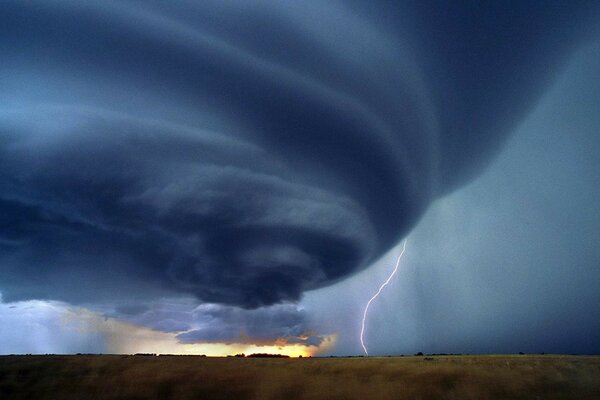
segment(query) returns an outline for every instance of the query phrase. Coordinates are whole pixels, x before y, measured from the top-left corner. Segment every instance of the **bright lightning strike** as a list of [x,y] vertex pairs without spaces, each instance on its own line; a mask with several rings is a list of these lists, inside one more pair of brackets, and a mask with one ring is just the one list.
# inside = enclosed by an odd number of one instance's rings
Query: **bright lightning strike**
[[387,286],[397,271],[401,259],[405,251],[406,247],[407,240],[405,239],[403,243],[403,247],[401,252],[397,259],[396,264],[392,272],[385,282],[381,285],[379,289],[368,302],[366,306],[363,314],[361,330],[360,335],[360,341],[366,355],[369,355],[363,339],[365,330],[365,323],[367,316],[368,311],[371,304],[379,295],[381,293],[385,286]]

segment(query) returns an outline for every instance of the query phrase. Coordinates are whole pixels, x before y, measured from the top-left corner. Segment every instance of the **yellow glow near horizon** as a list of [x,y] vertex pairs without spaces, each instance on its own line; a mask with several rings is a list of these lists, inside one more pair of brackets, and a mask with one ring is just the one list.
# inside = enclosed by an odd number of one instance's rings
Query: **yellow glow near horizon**
[[177,341],[174,334],[170,334],[152,331],[152,335],[139,335],[140,331],[128,337],[130,339],[115,338],[109,347],[112,353],[146,353],[192,355],[202,355],[218,357],[243,353],[247,355],[258,353],[280,354],[292,357],[297,357],[301,356],[306,357],[315,355],[332,347],[335,343],[336,335],[326,336],[323,342],[320,346],[307,346],[295,343],[291,344],[285,344],[263,345],[234,343],[229,344],[221,343],[181,343]]
[[82,308],[71,308],[65,311],[63,322],[83,334],[101,334],[105,340],[107,353],[118,354],[150,353],[163,354],[221,356],[233,355],[243,353],[247,355],[258,353],[280,354],[292,357],[306,357],[318,354],[330,349],[334,346],[337,338],[335,334],[325,336],[323,342],[318,346],[308,346],[298,343],[289,343],[284,339],[276,339],[273,343],[258,344],[236,343],[180,343],[177,338],[177,333],[168,333],[153,330],[149,328],[105,317],[89,310]]

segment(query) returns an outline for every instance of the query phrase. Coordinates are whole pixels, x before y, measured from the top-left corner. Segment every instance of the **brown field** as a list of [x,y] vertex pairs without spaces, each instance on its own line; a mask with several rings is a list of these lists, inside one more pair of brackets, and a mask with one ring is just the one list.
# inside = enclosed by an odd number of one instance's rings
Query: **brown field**
[[344,358],[268,359],[232,358],[211,358],[188,356],[116,356],[0,356],[0,399],[286,399],[461,399],[600,399],[600,356],[444,356],[422,357]]

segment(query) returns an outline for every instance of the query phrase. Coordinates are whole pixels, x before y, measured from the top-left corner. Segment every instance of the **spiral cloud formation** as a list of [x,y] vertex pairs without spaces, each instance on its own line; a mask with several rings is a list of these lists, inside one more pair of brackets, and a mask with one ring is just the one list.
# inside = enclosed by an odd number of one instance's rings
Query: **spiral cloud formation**
[[[6,1],[0,7],[0,288],[5,300],[44,298],[80,303],[122,298],[141,300],[161,296],[194,294],[200,301],[252,308],[299,299],[304,291],[329,285],[364,268],[401,239],[418,220],[431,201],[467,181],[484,166],[516,123],[525,115],[570,50],[588,33],[586,22],[598,7],[588,2],[554,2],[541,6],[525,1],[513,5],[426,1],[394,5],[375,2],[217,1]],[[529,24],[532,13],[539,23]]]

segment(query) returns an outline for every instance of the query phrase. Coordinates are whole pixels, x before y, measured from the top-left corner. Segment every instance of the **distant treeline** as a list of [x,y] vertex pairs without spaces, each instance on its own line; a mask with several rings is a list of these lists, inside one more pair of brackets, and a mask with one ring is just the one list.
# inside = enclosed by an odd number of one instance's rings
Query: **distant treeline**
[[247,356],[245,357],[250,358],[289,358],[289,356],[287,355],[277,354],[259,353],[255,353]]

